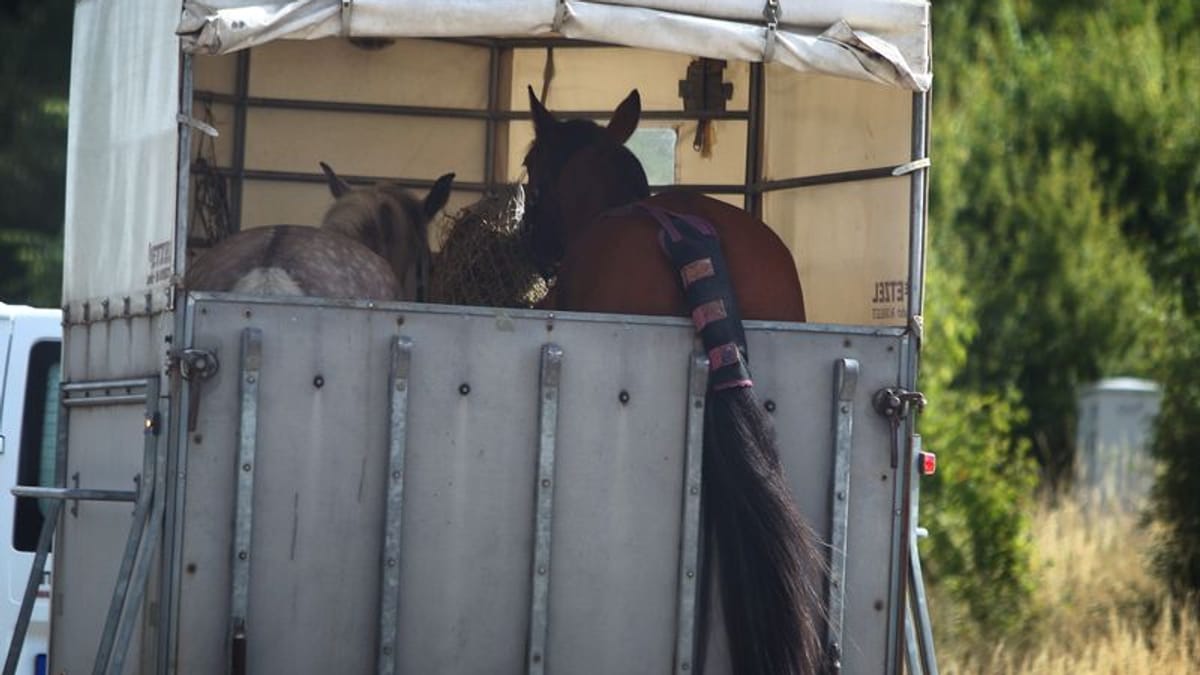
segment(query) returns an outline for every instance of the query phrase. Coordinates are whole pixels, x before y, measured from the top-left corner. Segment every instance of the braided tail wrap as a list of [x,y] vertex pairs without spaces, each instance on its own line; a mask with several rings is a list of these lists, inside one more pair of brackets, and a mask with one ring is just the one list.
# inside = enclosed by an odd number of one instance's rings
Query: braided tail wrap
[[808,675],[827,671],[820,635],[824,620],[822,601],[823,568],[814,533],[802,519],[790,495],[783,473],[772,424],[753,390],[744,329],[717,233],[711,224],[698,217],[679,214],[642,203],[638,206],[659,221],[661,246],[674,265],[695,326],[710,359],[710,388],[706,406],[703,483],[705,525],[709,541],[715,541],[721,601],[734,674],[743,675]]

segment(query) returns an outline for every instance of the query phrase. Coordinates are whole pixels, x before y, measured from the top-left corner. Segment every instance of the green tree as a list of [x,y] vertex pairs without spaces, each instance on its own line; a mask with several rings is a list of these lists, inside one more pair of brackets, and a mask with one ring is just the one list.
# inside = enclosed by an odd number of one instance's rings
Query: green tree
[[55,306],[59,304],[61,280],[61,237],[64,201],[67,99],[73,2],[69,0],[16,0],[0,8],[0,181],[5,197],[0,202],[0,300]]

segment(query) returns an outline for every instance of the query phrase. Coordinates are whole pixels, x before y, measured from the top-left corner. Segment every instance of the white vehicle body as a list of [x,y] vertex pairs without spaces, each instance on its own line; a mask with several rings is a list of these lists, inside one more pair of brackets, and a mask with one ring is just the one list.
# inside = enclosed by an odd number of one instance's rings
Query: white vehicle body
[[[8,488],[18,484],[51,485],[53,480],[53,450],[57,442],[58,386],[61,345],[61,312],[55,309],[39,309],[0,302],[0,482],[5,488],[0,500],[0,520],[3,542],[0,546],[0,572],[4,593],[0,601],[0,633],[3,637],[3,652],[7,653],[11,636],[16,625],[41,525],[41,509],[35,500],[18,498],[8,494]],[[27,636],[15,672],[25,675],[44,673],[48,645],[50,610],[50,574],[47,570],[38,584]]]

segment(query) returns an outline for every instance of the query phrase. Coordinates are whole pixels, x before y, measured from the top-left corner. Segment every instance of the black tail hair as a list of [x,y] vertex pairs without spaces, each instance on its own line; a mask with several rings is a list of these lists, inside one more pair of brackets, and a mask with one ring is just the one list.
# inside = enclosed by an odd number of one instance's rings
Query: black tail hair
[[709,541],[716,544],[724,620],[735,675],[815,675],[828,670],[821,634],[826,619],[821,592],[825,566],[818,552],[816,534],[805,524],[791,498],[781,468],[772,422],[751,387],[738,387],[709,392],[706,408],[703,477],[704,510]]

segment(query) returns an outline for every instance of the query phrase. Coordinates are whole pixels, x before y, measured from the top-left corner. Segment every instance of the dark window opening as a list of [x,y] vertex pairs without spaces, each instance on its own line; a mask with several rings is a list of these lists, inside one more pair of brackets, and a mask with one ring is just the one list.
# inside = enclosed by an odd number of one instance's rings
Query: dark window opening
[[[55,481],[55,461],[58,431],[61,346],[58,341],[42,341],[33,345],[30,356],[21,431],[17,481],[19,485],[53,486]],[[32,552],[36,549],[48,504],[46,499],[16,498],[12,545],[16,550]]]

